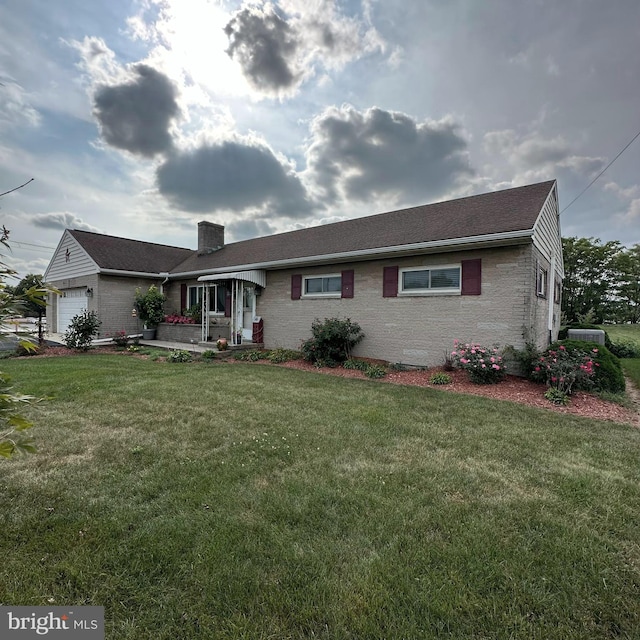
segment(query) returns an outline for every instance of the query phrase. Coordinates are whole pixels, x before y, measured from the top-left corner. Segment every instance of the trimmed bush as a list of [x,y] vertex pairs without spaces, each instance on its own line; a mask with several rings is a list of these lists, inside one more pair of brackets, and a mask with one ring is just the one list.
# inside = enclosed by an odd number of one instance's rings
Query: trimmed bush
[[588,354],[592,359],[594,364],[593,389],[599,391],[607,391],[613,393],[621,393],[625,391],[625,382],[624,377],[619,359],[614,355],[605,347],[594,342],[569,340],[563,340],[555,343],[550,346],[548,350],[557,350],[561,344],[568,351],[580,351]]
[[326,318],[322,321],[316,319],[312,324],[312,338],[303,342],[301,346],[302,356],[305,360],[321,366],[334,367],[344,362],[350,357],[352,349],[365,337],[360,326],[349,319]]

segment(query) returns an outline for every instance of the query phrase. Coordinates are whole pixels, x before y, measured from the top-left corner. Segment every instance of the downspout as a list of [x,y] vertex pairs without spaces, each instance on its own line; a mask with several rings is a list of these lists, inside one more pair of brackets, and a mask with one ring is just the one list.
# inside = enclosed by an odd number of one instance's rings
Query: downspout
[[548,341],[550,345],[553,341],[553,324],[554,308],[555,286],[555,267],[556,261],[555,250],[552,250],[550,269],[550,276],[548,286],[549,286],[548,297]]
[[168,283],[169,279],[169,273],[167,272],[163,272],[159,273],[159,277],[164,277],[164,279],[161,283],[160,288],[160,293],[164,294],[164,288],[167,283]]

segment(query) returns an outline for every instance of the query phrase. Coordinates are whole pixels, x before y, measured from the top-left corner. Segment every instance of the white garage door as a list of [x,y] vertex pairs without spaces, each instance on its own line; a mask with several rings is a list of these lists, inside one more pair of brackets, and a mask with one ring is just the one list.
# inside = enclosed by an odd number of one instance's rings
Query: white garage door
[[68,328],[69,324],[73,317],[85,310],[87,305],[86,293],[84,288],[70,289],[62,291],[62,295],[58,299],[58,333],[64,333]]

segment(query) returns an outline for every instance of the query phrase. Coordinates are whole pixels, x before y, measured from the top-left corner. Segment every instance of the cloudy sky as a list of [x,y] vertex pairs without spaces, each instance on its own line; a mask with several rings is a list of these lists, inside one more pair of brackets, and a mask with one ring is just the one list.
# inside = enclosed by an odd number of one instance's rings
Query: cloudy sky
[[[196,222],[206,219],[226,225],[226,241],[230,241],[556,178],[564,209],[640,130],[640,2],[636,0],[403,0],[282,0],[248,4],[227,0],[4,0],[0,5],[0,193],[33,179],[32,183],[0,199],[0,222],[10,229],[13,248],[9,261],[21,274],[44,271],[65,227],[196,248]],[[595,237],[631,244],[640,242],[640,138],[562,215],[563,235]]]

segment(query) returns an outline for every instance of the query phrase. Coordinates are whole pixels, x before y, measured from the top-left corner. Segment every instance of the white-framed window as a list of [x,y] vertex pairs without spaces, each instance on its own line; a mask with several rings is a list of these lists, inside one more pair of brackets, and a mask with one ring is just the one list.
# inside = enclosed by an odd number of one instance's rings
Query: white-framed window
[[538,266],[536,289],[536,292],[539,297],[547,297],[548,279],[548,271],[542,267]]
[[398,295],[443,294],[461,294],[461,265],[436,265],[435,266],[399,269],[399,278]]
[[554,303],[559,304],[561,303],[562,287],[562,282],[558,275],[556,274],[554,286]]
[[[226,298],[226,289],[222,286],[215,284],[210,285],[209,300],[209,312],[218,315],[224,315]],[[196,286],[188,286],[187,291],[187,309],[202,303],[204,287],[201,284]]]
[[341,297],[342,289],[342,277],[339,272],[338,274],[326,274],[303,277],[302,288],[302,293],[303,297]]

